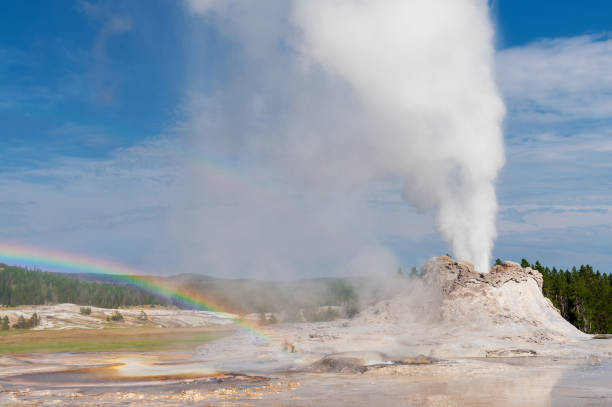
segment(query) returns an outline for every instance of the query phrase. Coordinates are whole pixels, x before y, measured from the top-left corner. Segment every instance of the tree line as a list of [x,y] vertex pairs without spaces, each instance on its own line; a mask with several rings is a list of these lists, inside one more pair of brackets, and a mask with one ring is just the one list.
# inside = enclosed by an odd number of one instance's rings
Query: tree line
[[[343,307],[345,316],[352,317],[359,312],[359,301],[358,296],[352,284],[342,279],[326,278],[291,281],[265,281],[240,279],[236,280],[214,278],[198,275],[180,275],[169,277],[159,277],[161,284],[170,284],[178,291],[191,294],[196,297],[202,297],[226,310],[238,313],[284,313],[289,321],[316,320],[326,320],[338,317],[334,308],[319,309],[323,307]],[[103,276],[84,274],[68,274],[48,272],[0,264],[0,305],[5,306],[34,305],[64,303],[74,303],[82,306],[80,312],[85,315],[92,311],[88,306],[111,308],[140,305],[174,305],[180,308],[190,308],[190,304],[185,304],[180,297],[160,298],[129,284],[103,281]]]
[[612,275],[596,271],[589,265],[582,265],[578,268],[574,267],[567,270],[545,267],[538,261],[531,265],[526,259],[522,259],[521,267],[529,267],[540,272],[543,277],[543,293],[554,305],[565,319],[584,332],[592,334],[612,334]]
[[[22,315],[19,316],[17,322],[13,324],[13,329],[29,329],[38,326],[41,322],[40,318],[36,312],[29,318],[26,318]],[[0,317],[0,331],[6,331],[10,329],[10,324],[8,316],[5,315],[4,317]]]
[[166,301],[135,287],[105,283],[88,281],[80,278],[56,273],[28,269],[0,264],[0,304],[5,306],[34,305],[62,303],[70,303],[109,308],[152,304],[159,305],[168,305]]

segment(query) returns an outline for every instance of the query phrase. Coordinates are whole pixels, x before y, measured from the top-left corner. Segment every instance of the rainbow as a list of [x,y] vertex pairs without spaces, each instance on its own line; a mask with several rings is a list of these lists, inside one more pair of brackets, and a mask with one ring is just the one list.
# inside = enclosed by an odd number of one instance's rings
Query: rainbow
[[209,298],[204,298],[201,294],[173,286],[168,280],[146,275],[139,270],[117,263],[81,255],[69,254],[69,253],[0,242],[0,261],[7,263],[16,263],[23,266],[36,267],[43,267],[52,271],[65,272],[75,272],[92,274],[107,281],[115,282],[140,288],[144,291],[187,307],[216,313],[219,317],[229,319],[237,325],[250,331],[270,343],[275,342],[255,324],[238,318],[231,309]]

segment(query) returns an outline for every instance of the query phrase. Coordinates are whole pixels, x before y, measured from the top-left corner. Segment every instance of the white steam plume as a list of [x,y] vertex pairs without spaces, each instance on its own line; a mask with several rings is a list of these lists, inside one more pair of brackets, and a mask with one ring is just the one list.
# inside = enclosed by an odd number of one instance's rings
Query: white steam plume
[[[232,117],[231,130],[242,143],[246,152],[258,157],[274,156],[274,165],[315,185],[350,186],[391,176],[404,178],[404,198],[422,210],[433,209],[440,234],[451,243],[456,258],[472,261],[482,272],[488,271],[494,239],[497,206],[494,183],[504,161],[501,125],[504,115],[504,107],[494,80],[494,35],[486,0],[306,0],[284,1],[192,0],[187,3],[194,13],[212,16],[221,31],[241,46],[244,71],[238,70],[217,103],[241,112],[243,117]],[[209,146],[214,131],[203,136]],[[224,108],[208,108],[218,114]]]

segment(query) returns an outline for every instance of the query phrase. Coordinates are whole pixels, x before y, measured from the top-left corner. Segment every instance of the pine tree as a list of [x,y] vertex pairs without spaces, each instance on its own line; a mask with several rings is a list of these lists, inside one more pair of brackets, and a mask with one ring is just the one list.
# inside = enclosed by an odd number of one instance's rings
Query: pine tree
[[28,328],[30,328],[38,326],[40,323],[40,319],[37,313],[34,313],[30,318],[28,322]]
[[[557,307],[564,318],[579,329],[587,333],[612,333],[612,276],[594,270],[589,264],[567,270],[545,267],[537,260],[531,267],[543,274],[543,294]],[[530,264],[523,258],[522,266]]]
[[28,326],[27,325],[25,318],[24,319],[23,315],[20,315],[17,321],[13,326],[14,329],[24,329]]

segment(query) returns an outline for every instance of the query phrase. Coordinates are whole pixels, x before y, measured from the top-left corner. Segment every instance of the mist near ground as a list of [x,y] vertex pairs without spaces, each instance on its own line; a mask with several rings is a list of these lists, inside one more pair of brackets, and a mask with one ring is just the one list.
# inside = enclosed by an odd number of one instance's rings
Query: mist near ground
[[224,279],[191,274],[183,274],[164,279],[165,283],[182,292],[193,293],[196,298],[203,298],[227,312],[233,312],[241,315],[252,314],[260,314],[256,317],[261,323],[292,322],[313,322],[334,320],[340,318],[353,318],[364,309],[382,301],[391,299],[399,295],[409,298],[411,305],[406,310],[407,314],[413,313],[416,318],[426,318],[431,310],[434,314],[436,309],[424,310],[424,304],[431,305],[438,300],[438,293],[432,284],[423,278],[420,272],[414,271],[406,273],[397,273],[383,278],[379,275],[367,277],[321,278],[290,280]]

